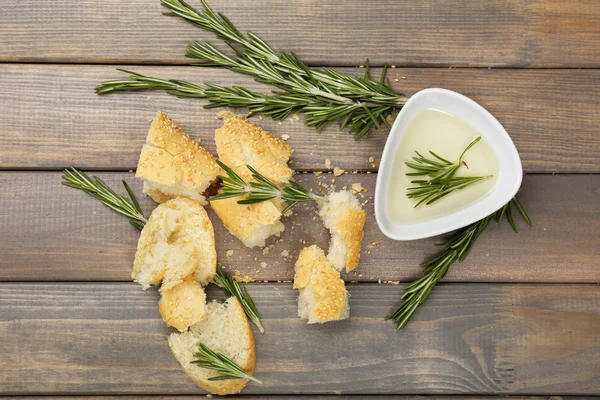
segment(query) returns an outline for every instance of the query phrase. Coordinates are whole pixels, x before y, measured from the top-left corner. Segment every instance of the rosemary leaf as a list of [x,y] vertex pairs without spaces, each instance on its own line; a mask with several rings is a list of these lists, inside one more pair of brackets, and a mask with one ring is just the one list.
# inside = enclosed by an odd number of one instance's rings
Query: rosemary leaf
[[128,194],[129,198],[118,195],[99,178],[95,176],[91,178],[84,173],[74,168],[63,170],[62,183],[64,185],[82,191],[99,200],[105,205],[118,213],[127,217],[131,225],[137,229],[141,230],[147,221],[136,198],[130,188],[124,180],[122,182]]
[[199,347],[198,352],[194,354],[195,360],[190,362],[199,367],[217,371],[223,375],[209,378],[208,381],[216,381],[232,379],[248,379],[261,384],[263,383],[249,374],[223,354],[214,352],[202,343],[199,343]]
[[246,287],[241,285],[222,269],[220,265],[217,265],[217,271],[213,282],[212,283],[226,291],[230,296],[234,296],[238,299],[250,321],[257,326],[261,333],[265,332],[264,328],[261,322],[259,313],[252,299],[248,293]]

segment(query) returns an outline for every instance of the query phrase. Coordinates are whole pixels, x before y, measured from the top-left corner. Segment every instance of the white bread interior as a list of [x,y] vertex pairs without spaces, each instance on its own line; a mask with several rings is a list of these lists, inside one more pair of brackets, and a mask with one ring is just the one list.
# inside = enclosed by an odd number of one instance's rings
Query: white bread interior
[[202,322],[192,325],[189,332],[171,334],[168,339],[169,345],[175,357],[181,365],[188,376],[200,387],[214,394],[223,395],[239,393],[249,381],[245,379],[235,379],[219,381],[211,381],[207,380],[220,374],[215,371],[202,368],[190,363],[194,360],[194,355],[198,350],[198,343],[202,343],[215,352],[225,355],[251,375],[254,373],[256,362],[256,354],[253,334],[248,320],[239,302],[235,297],[231,297],[224,303],[211,302],[207,304],[207,314]]
[[206,312],[206,295],[201,285],[194,279],[193,274],[184,279],[182,283],[175,286],[170,289],[161,291],[161,298],[159,302],[159,311],[167,326],[171,326],[182,332],[186,331],[190,326],[203,320]]
[[138,164],[136,176],[144,180],[143,191],[157,202],[162,203],[174,197],[187,197],[198,201],[202,204],[207,204],[203,193],[217,178],[221,171],[213,156],[192,139],[165,114],[159,111],[152,122],[147,137],[146,143],[143,147]]
[[331,239],[329,248],[328,257],[332,265],[339,271],[345,268],[346,272],[350,272],[358,266],[360,258],[360,250],[364,234],[364,227],[366,219],[366,213],[362,208],[357,198],[348,191],[334,192],[327,196],[329,202],[319,202],[319,214],[326,228],[330,231]]
[[167,290],[182,283],[185,278],[192,274],[200,284],[205,285],[212,280],[216,272],[216,252],[213,226],[205,210],[197,201],[179,197],[170,200],[158,206],[152,213],[139,238],[132,274],[132,278],[139,283],[146,289],[151,285],[158,285],[162,279],[161,291]]
[[349,296],[339,272],[333,268],[322,250],[318,246],[315,245],[302,249],[295,266],[294,288],[299,289],[298,306],[298,314],[300,318],[308,320],[308,324],[321,323],[348,318],[350,310],[348,301]]

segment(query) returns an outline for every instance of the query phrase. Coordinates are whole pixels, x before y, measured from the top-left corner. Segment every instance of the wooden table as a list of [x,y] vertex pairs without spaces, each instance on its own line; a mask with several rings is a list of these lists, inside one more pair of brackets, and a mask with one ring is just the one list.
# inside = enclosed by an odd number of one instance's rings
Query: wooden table
[[[372,65],[395,64],[388,74],[394,88],[410,94],[427,87],[445,87],[468,95],[489,109],[509,131],[520,152],[526,174],[521,198],[535,225],[514,234],[506,224],[489,228],[465,262],[455,266],[407,328],[398,332],[383,318],[399,301],[402,283],[419,276],[419,263],[434,252],[435,239],[404,243],[389,241],[379,231],[373,218],[372,199],[379,159],[388,132],[381,131],[358,143],[333,127],[319,133],[292,118],[281,124],[266,119],[258,123],[276,134],[288,134],[295,150],[292,167],[301,172],[325,170],[325,160],[352,173],[336,178],[337,188],[359,182],[366,188],[368,218],[359,275],[345,275],[351,295],[351,320],[311,327],[296,317],[296,293],[289,282],[302,240],[327,248],[328,234],[304,207],[286,222],[287,230],[268,254],[243,248],[213,216],[221,259],[228,268],[259,281],[248,286],[264,319],[265,335],[256,334],[258,361],[256,374],[265,385],[249,385],[243,393],[249,399],[275,394],[303,398],[308,394],[331,395],[459,395],[473,399],[481,395],[600,395],[600,113],[600,2],[593,0],[445,0],[435,1],[211,0],[211,4],[243,29],[258,33],[277,49],[293,50],[313,66],[327,65],[349,73],[363,74],[357,67],[369,57]],[[203,393],[185,377],[165,342],[169,332],[158,314],[156,290],[142,291],[129,277],[138,234],[123,219],[89,197],[60,186],[61,169],[71,165],[94,172],[115,187],[125,178],[140,195],[141,186],[132,173],[150,121],[157,109],[165,111],[206,148],[214,152],[213,131],[219,124],[213,110],[203,110],[201,100],[180,100],[161,93],[129,93],[97,97],[92,88],[103,80],[120,77],[116,65],[159,76],[241,85],[264,90],[250,78],[219,69],[202,69],[186,66],[185,47],[191,39],[214,40],[213,36],[179,20],[162,16],[159,0],[75,1],[4,0],[0,20],[0,281],[0,393],[6,395],[186,395]],[[327,170],[320,176],[300,174],[299,181],[313,187],[334,177]],[[155,204],[144,198],[143,206],[148,214]]]

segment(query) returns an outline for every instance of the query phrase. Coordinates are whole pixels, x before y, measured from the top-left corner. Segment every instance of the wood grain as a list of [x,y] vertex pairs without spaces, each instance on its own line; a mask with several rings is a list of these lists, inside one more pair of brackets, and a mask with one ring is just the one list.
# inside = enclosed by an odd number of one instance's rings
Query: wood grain
[[[94,199],[74,190],[60,186],[60,172],[0,172],[0,255],[0,280],[41,281],[128,281],[139,233],[128,224],[125,218],[113,212]],[[520,233],[514,234],[507,224],[500,226],[492,224],[480,239],[467,260],[453,268],[446,279],[452,281],[497,282],[600,282],[600,229],[600,175],[526,175],[520,199],[535,224],[531,229],[519,220]],[[245,249],[240,242],[228,233],[209,208],[209,214],[215,227],[219,259],[229,270],[254,279],[271,281],[292,279],[296,257],[302,248],[316,243],[324,249],[328,248],[329,234],[315,215],[313,206],[309,204],[296,207],[294,216],[284,219],[286,229],[278,244],[273,237],[268,243],[274,245],[266,255],[261,249]],[[368,213],[360,267],[356,271],[359,275],[344,275],[347,281],[405,281],[420,275],[419,263],[437,251],[438,238],[408,242],[395,242],[384,237],[377,227],[373,213],[373,193],[377,174],[347,174],[336,178],[337,190],[358,182],[369,192],[362,192],[359,197]],[[113,187],[119,190],[121,178],[127,180],[139,196],[147,216],[155,204],[141,193],[141,183],[130,173],[101,173],[100,177]],[[319,184],[331,184],[332,175],[299,174],[298,181],[317,190]],[[227,256],[229,249],[234,254]]]
[[[135,168],[148,126],[157,109],[167,112],[189,133],[214,154],[214,131],[221,123],[215,118],[216,110],[202,110],[203,99],[177,99],[164,93],[121,93],[99,96],[93,92],[93,87],[105,80],[126,77],[111,66],[21,65],[0,64],[0,114],[4,120],[0,127],[0,168],[21,169],[55,169],[73,165],[89,169],[130,170]],[[503,70],[459,69],[397,69],[390,70],[389,76],[395,89],[411,94],[426,87],[443,87],[461,92],[479,102],[493,113],[510,133],[520,152],[526,172],[600,172],[600,70]],[[376,132],[366,140],[355,142],[351,136],[333,127],[320,133],[291,118],[281,125],[269,119],[256,122],[278,135],[287,134],[295,151],[292,166],[298,170],[323,170],[325,160],[330,159],[333,166],[354,170],[376,170],[388,131]],[[137,71],[158,76],[245,86],[258,90],[266,89],[245,76],[221,70],[184,67],[131,67]],[[347,73],[362,74],[362,69],[343,69]],[[369,157],[375,157],[375,167],[369,161]]]
[[[600,10],[594,0],[537,0],[461,1],[458,5],[454,0],[412,2],[388,0],[365,3],[359,0],[336,1],[296,0],[281,2],[276,0],[234,1],[213,0],[209,3],[218,11],[224,12],[243,32],[249,30],[258,34],[276,49],[295,51],[307,62],[318,65],[360,65],[367,58],[379,65],[386,63],[407,66],[579,67],[600,67]],[[91,0],[73,2],[65,0],[51,2],[7,0],[0,19],[0,61],[19,62],[122,63],[176,64],[190,63],[184,56],[186,45],[193,39],[217,41],[214,36],[177,19],[168,18],[161,15],[164,10],[156,0],[98,2]]]
[[[494,396],[456,395],[452,396],[430,395],[426,396],[412,395],[312,395],[308,396],[304,395],[228,395],[226,399],[245,400],[294,400],[298,399],[323,400],[434,400],[564,400],[588,400],[597,399],[600,397],[588,396],[518,396],[514,395],[508,396]],[[175,396],[167,395],[109,395],[107,396],[19,396],[19,400],[131,400],[174,400],[181,399],[188,400],[194,398],[207,398],[196,395],[179,395]]]
[[[253,284],[250,291],[263,317],[266,333],[256,335],[258,358],[256,374],[265,384],[248,386],[243,394],[295,393],[312,394],[415,394],[424,393],[447,394],[591,394],[600,392],[598,373],[600,369],[600,287],[596,285],[531,285],[449,284],[438,287],[407,329],[397,332],[392,323],[382,319],[397,302],[400,288],[388,285],[366,284],[350,285],[351,320],[323,325],[307,325],[296,317],[297,294],[289,284]],[[153,290],[144,292],[134,283],[67,284],[0,284],[0,352],[0,390],[2,394],[189,394],[201,392],[186,377],[170,353],[166,341],[168,331],[157,312],[158,293]],[[215,290],[208,290],[209,299],[215,296]]]

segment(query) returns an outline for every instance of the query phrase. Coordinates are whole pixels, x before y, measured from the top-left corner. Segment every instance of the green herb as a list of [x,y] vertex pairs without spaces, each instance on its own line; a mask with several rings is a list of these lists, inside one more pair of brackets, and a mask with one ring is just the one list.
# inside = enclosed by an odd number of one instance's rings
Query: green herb
[[294,181],[289,181],[287,185],[280,189],[277,185],[261,174],[249,165],[246,166],[252,173],[252,178],[255,180],[247,183],[237,174],[230,168],[219,160],[217,160],[218,165],[227,173],[227,176],[218,176],[222,181],[221,193],[208,199],[212,201],[243,196],[247,196],[236,203],[241,204],[253,204],[262,202],[279,197],[288,203],[286,208],[281,212],[284,214],[299,202],[308,201],[328,201],[325,198],[314,194]]
[[368,136],[371,129],[389,125],[388,119],[405,104],[407,97],[393,90],[385,77],[387,68],[383,70],[381,78],[376,81],[370,74],[368,64],[363,78],[348,76],[328,68],[309,68],[295,53],[276,52],[265,42],[253,33],[242,34],[224,14],[214,12],[205,1],[201,0],[203,9],[198,11],[182,0],[162,0],[161,4],[171,11],[166,15],[178,16],[198,27],[214,33],[233,49],[231,57],[207,42],[192,42],[188,48],[186,56],[204,61],[200,66],[217,66],[227,68],[233,71],[254,76],[258,81],[274,86],[278,89],[270,94],[262,94],[239,87],[227,87],[206,83],[200,86],[181,80],[165,80],[121,70],[130,74],[130,80],[116,80],[104,82],[95,89],[97,93],[133,90],[164,90],[173,95],[180,97],[206,98],[209,103],[205,108],[224,107],[242,107],[250,109],[250,114],[261,113],[277,120],[283,120],[293,113],[305,114],[305,123],[319,130],[336,121],[342,129],[348,128],[356,139]]
[[190,362],[200,367],[217,371],[223,375],[208,378],[209,381],[217,381],[233,379],[248,379],[261,384],[263,383],[249,374],[230,359],[223,354],[214,352],[202,343],[199,343],[199,348],[198,352],[194,354],[195,360]]
[[512,213],[511,203],[514,204],[527,224],[531,226],[531,221],[523,208],[515,197],[498,211],[462,229],[453,235],[444,243],[445,249],[438,256],[422,265],[425,271],[423,277],[406,285],[402,297],[403,303],[387,318],[394,320],[398,329],[405,327],[409,322],[419,306],[424,303],[437,283],[444,278],[452,265],[457,261],[463,261],[466,257],[477,239],[493,218],[499,223],[505,214],[514,232],[518,232]]
[[74,168],[63,170],[62,184],[69,187],[80,190],[99,200],[105,205],[120,214],[128,217],[131,225],[140,231],[147,222],[147,221],[136,198],[127,183],[123,180],[122,182],[129,197],[118,195],[99,178],[95,176],[91,178],[84,173]]
[[457,190],[463,189],[473,184],[493,177],[493,175],[481,176],[454,177],[461,167],[466,164],[463,159],[468,150],[475,146],[481,139],[481,135],[470,143],[463,151],[457,161],[453,163],[433,152],[429,151],[432,157],[426,157],[416,151],[417,156],[413,156],[412,160],[405,163],[409,168],[415,171],[406,173],[407,176],[426,176],[433,179],[428,179],[412,180],[411,183],[417,185],[407,188],[407,197],[411,199],[420,199],[414,207],[416,208],[422,204],[428,205],[440,199]]
[[212,283],[226,291],[229,295],[234,296],[238,299],[243,308],[246,315],[259,329],[261,333],[265,332],[264,328],[261,322],[259,313],[252,299],[248,293],[246,287],[241,285],[222,269],[220,265],[217,265],[217,270],[216,275]]

